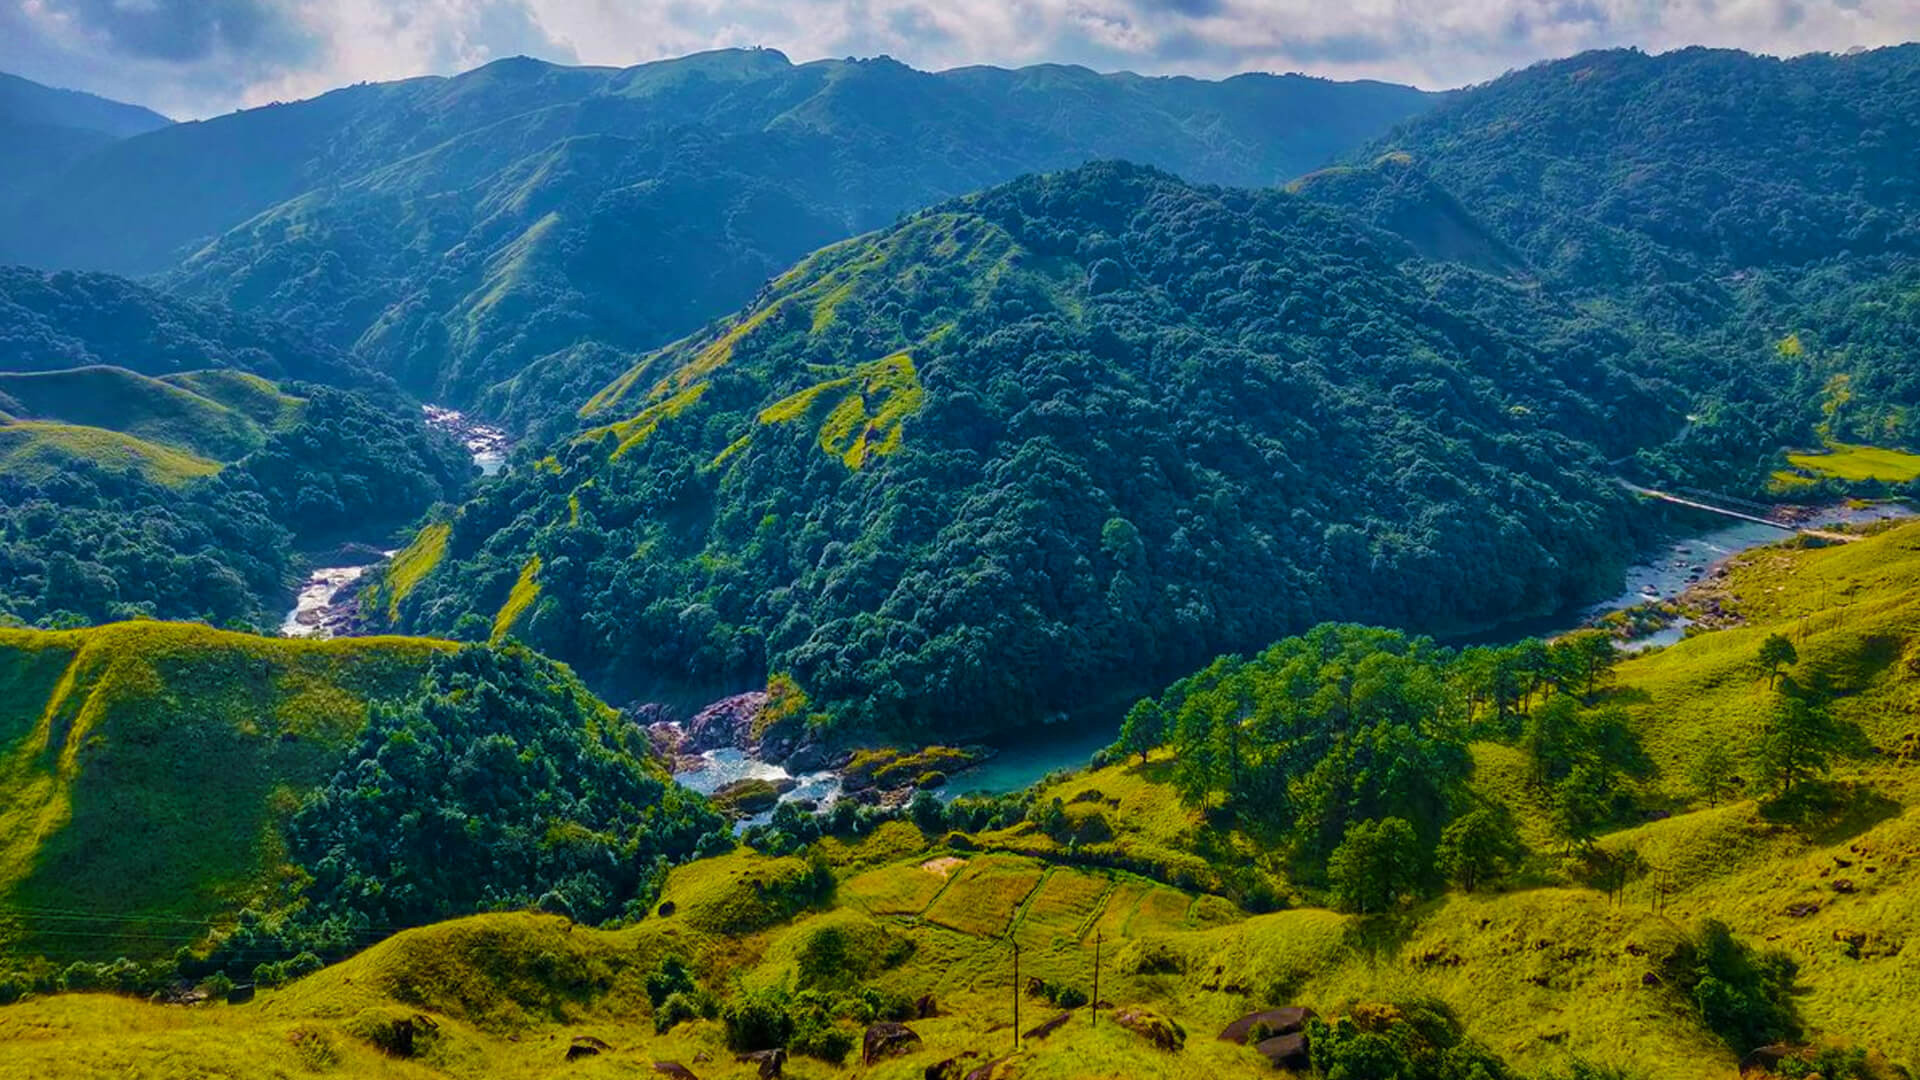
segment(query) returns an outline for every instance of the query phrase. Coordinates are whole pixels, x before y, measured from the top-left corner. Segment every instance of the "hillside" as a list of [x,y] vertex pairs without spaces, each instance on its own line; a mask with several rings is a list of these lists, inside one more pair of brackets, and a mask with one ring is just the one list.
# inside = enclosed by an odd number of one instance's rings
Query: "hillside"
[[[674,788],[647,754],[564,670],[521,651],[466,650],[423,639],[285,640],[226,633],[187,624],[134,622],[60,633],[0,631],[0,904],[0,968],[42,956],[58,960],[167,957],[181,944],[223,950],[243,976],[261,961],[364,942],[405,926],[491,906],[542,903],[599,921],[639,889],[646,903],[654,858],[683,857],[719,820],[698,798]],[[257,932],[263,917],[298,946],[276,955]],[[485,809],[488,825],[444,834],[437,823]],[[410,826],[394,819],[401,812],[429,818]]]
[[[31,420],[113,432],[214,462],[232,462],[265,445],[270,431],[291,427],[298,419],[301,399],[282,394],[263,379],[250,384],[237,380],[253,376],[191,373],[156,380],[121,368],[94,366],[50,372],[0,372],[0,410],[15,420]],[[192,389],[196,384],[219,396],[249,395],[237,400],[242,409]]]
[[[1917,379],[1907,309],[1920,271],[1920,188],[1914,187],[1914,102],[1920,94],[1920,44],[1835,56],[1818,53],[1789,60],[1698,47],[1659,55],[1616,49],[1546,62],[1460,92],[1334,167],[1301,180],[1298,189],[1400,235],[1433,266],[1466,265],[1572,301],[1636,347],[1691,396],[1694,422],[1670,445],[1646,448],[1634,468],[1662,483],[1776,498],[1774,476],[1790,467],[1783,453],[1839,442],[1920,450],[1920,428],[1908,406]],[[1899,486],[1855,488],[1881,495]]]
[[472,618],[552,652],[620,695],[738,689],[789,672],[835,724],[927,740],[1016,727],[1061,712],[1094,713],[1223,651],[1249,648],[1333,614],[1442,631],[1563,606],[1605,583],[1634,540],[1629,504],[1604,477],[1604,462],[1676,425],[1657,387],[1622,372],[1607,340],[1564,339],[1550,312],[1533,311],[1530,335],[1451,308],[1398,269],[1393,243],[1288,194],[1196,188],[1149,169],[1101,165],[1015,183],[926,211],[891,229],[822,250],[778,279],[742,314],[648,357],[590,400],[577,438],[462,509],[432,571],[398,607],[401,626],[470,637]]
[[[1564,841],[1543,789],[1525,775],[1534,744],[1478,735],[1465,808],[1508,805],[1528,850],[1502,879],[1397,902],[1387,915],[1330,911],[1311,890],[1280,909],[1253,913],[1185,878],[1191,867],[1236,870],[1242,857],[1219,809],[1189,803],[1173,777],[1184,756],[1133,756],[994,802],[917,803],[903,821],[864,811],[776,821],[791,833],[749,832],[750,848],[676,868],[647,919],[602,931],[531,913],[483,915],[406,932],[245,1005],[178,1008],[97,995],[40,995],[0,1011],[0,1075],[81,1076],[187,1055],[206,1066],[264,1060],[289,1069],[317,1060],[344,1076],[544,1076],[559,1068],[614,1076],[669,1060],[721,1079],[758,1075],[736,1052],[785,1043],[789,1077],[843,1076],[859,1058],[861,1029],[879,1018],[902,1018],[918,1038],[862,1070],[877,1077],[918,1077],[952,1057],[997,1076],[1068,1077],[1103,1068],[1151,1078],[1265,1073],[1261,1056],[1213,1035],[1251,1010],[1298,1004],[1351,1025],[1309,1029],[1312,1067],[1328,1071],[1364,1032],[1402,1073],[1446,1078],[1611,1075],[1679,1080],[1732,1075],[1748,1048],[1704,981],[1750,992],[1741,964],[1793,963],[1789,1010],[1801,1044],[1825,1049],[1824,1068],[1866,1079],[1920,1064],[1903,990],[1913,975],[1907,946],[1919,925],[1920,790],[1913,785],[1916,605],[1920,596],[1920,525],[1905,525],[1845,547],[1760,549],[1740,560],[1712,597],[1741,623],[1621,662],[1593,700],[1597,715],[1617,708],[1650,762],[1643,777],[1624,779],[1632,806],[1587,845]],[[1790,634],[1799,652],[1788,677],[1830,687],[1835,717],[1864,736],[1792,798],[1767,781],[1756,712],[1771,691],[1753,656],[1772,633]],[[1728,747],[1745,790],[1703,794],[1692,764],[1706,746]],[[1097,955],[1104,1008],[1096,1024],[1064,991],[1091,992]],[[1162,1048],[1144,1034],[1157,1017],[1178,1024],[1184,1036]],[[1064,804],[1076,842],[1063,843],[1045,808]],[[1594,871],[1631,852],[1638,861],[1617,883]],[[1015,990],[1023,1000],[1018,1051],[1008,1027]],[[411,1024],[406,1053],[390,1057],[397,1020]],[[1258,709],[1304,704],[1291,693],[1254,700]],[[1395,685],[1372,663],[1374,696]],[[813,883],[823,864],[834,879],[831,894]],[[1529,696],[1537,718],[1559,697]],[[1019,944],[1021,980],[1015,983],[1009,939]]]
[[0,158],[10,166],[0,178],[0,209],[74,162],[116,140],[142,134],[168,125],[172,121],[149,110],[74,91],[53,88],[0,72]]
[[0,370],[17,373],[56,371],[89,366],[111,366],[155,378],[212,368],[227,368],[272,379],[295,379],[343,386],[381,389],[382,381],[348,361],[344,355],[288,325],[237,314],[223,306],[201,304],[166,295],[124,279],[102,274],[42,272],[21,267],[0,267]]
[[0,257],[36,265],[162,274],[171,290],[305,325],[423,396],[465,407],[477,402],[523,426],[565,414],[634,358],[744,304],[764,281],[815,247],[892,222],[899,214],[1022,174],[1116,156],[1160,166],[1197,180],[1265,186],[1322,164],[1430,105],[1433,96],[1391,85],[1248,74],[1221,82],[1099,74],[1071,66],[919,72],[888,59],[790,64],[778,51],[733,49],[620,70],[558,67],[519,57],[459,76],[348,88],[314,99],[173,127],[107,149],[45,187],[14,217],[0,217]]

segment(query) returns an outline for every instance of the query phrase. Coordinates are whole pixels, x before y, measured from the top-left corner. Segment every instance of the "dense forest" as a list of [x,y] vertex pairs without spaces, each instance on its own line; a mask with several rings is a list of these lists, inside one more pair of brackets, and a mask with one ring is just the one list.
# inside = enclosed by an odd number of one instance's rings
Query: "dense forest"
[[597,675],[713,688],[787,671],[837,723],[903,734],[992,730],[1105,703],[1227,650],[1260,644],[1337,612],[1391,624],[1455,630],[1522,612],[1555,610],[1605,585],[1634,543],[1627,496],[1605,478],[1605,461],[1678,425],[1661,387],[1625,372],[1623,343],[1536,310],[1531,335],[1454,310],[1396,268],[1396,243],[1289,194],[1197,188],[1140,167],[1102,165],[1015,183],[927,211],[891,230],[824,250],[772,285],[746,313],[645,360],[593,399],[585,433],[481,496],[455,517],[441,568],[400,605],[407,628],[455,634],[475,615]]

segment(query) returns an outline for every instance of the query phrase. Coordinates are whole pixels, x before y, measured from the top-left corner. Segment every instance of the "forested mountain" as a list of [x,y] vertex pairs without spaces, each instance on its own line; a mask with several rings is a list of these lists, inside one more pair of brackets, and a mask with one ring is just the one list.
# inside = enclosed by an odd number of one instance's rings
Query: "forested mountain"
[[1304,199],[1281,193],[1200,188],[1137,166],[1104,164],[1017,182],[928,210],[891,229],[823,250],[774,282],[740,315],[649,357],[592,399],[583,435],[469,503],[454,521],[439,570],[402,600],[403,626],[435,632],[514,634],[611,681],[725,685],[787,671],[837,721],[915,735],[1008,727],[1096,702],[1222,651],[1254,646],[1334,612],[1391,624],[1445,629],[1564,605],[1604,583],[1631,545],[1627,500],[1604,476],[1604,460],[1679,425],[1659,387],[1629,374],[1625,344],[1517,300],[1508,326],[1478,320],[1395,268],[1408,253]]
[[299,565],[295,545],[375,539],[441,500],[459,497],[473,469],[456,440],[425,429],[417,405],[339,352],[280,324],[174,298],[108,275],[0,268],[0,621],[65,627],[131,617],[200,618],[222,625],[272,625],[291,592]]
[[345,354],[282,322],[235,313],[225,305],[195,303],[108,274],[59,272],[0,266],[0,371],[41,372],[96,365],[112,366],[155,377],[212,368],[229,368],[274,379],[289,378],[346,386],[380,386],[383,381],[352,362]]
[[1665,359],[1663,369],[1693,395],[1694,423],[1679,442],[1648,450],[1640,464],[1653,475],[1762,496],[1782,446],[1814,446],[1833,440],[1920,447],[1920,421],[1909,407],[1920,370],[1901,312],[1912,306],[1920,259],[1920,44],[1838,56],[1819,54],[1784,60],[1700,47],[1655,56],[1628,49],[1590,53],[1542,64],[1463,91],[1332,169],[1307,176],[1295,188],[1402,235],[1423,256],[1510,277],[1571,299]]
[[32,264],[162,274],[170,289],[297,321],[423,395],[487,408],[521,423],[567,412],[635,357],[743,304],[765,280],[815,247],[892,222],[899,214],[1021,174],[1116,157],[1162,166],[1195,180],[1268,186],[1320,165],[1428,106],[1434,96],[1390,85],[1247,74],[1221,82],[1099,74],[1071,66],[919,72],[886,58],[792,65],[777,51],[715,52],[623,70],[560,67],[518,58],[454,77],[348,88],[314,99],[171,128],[109,149],[61,176],[0,225],[0,254]]
[[150,110],[74,91],[53,88],[0,72],[0,161],[7,165],[0,173],[0,210],[7,202],[80,158],[116,140],[142,134],[168,125],[172,121]]

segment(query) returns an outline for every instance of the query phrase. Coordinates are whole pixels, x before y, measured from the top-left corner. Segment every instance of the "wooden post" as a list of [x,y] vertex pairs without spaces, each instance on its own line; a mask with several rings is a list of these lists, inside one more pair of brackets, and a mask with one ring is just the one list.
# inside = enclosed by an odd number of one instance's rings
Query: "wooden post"
[[1016,1052],[1019,1048],[1020,1028],[1020,999],[1022,991],[1019,970],[1019,947],[1017,941],[1009,931],[1009,941],[1013,949],[1014,966],[1013,989],[1013,1047]]
[[1093,991],[1091,1005],[1091,1025],[1097,1027],[1097,1017],[1100,1000],[1099,989],[1101,958],[1101,947],[1103,932],[1096,930],[1096,949],[1095,966],[1093,978]]

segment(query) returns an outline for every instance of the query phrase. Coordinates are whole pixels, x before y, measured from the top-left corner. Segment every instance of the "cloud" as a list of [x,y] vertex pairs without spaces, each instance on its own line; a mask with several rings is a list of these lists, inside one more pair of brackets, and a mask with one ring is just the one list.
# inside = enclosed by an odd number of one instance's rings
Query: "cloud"
[[1378,77],[1438,88],[1480,81],[1532,62],[1595,47],[1634,45],[1654,51],[1701,43],[1779,54],[1890,44],[1920,36],[1918,0],[1007,0],[0,0],[0,68],[192,115],[311,94],[345,83],[456,71],[518,52],[558,61],[625,65],[710,48],[758,44],[780,48],[795,59],[886,53],[923,68],[1060,61],[1111,69],[1217,76],[1243,70],[1304,71],[1336,77]]

